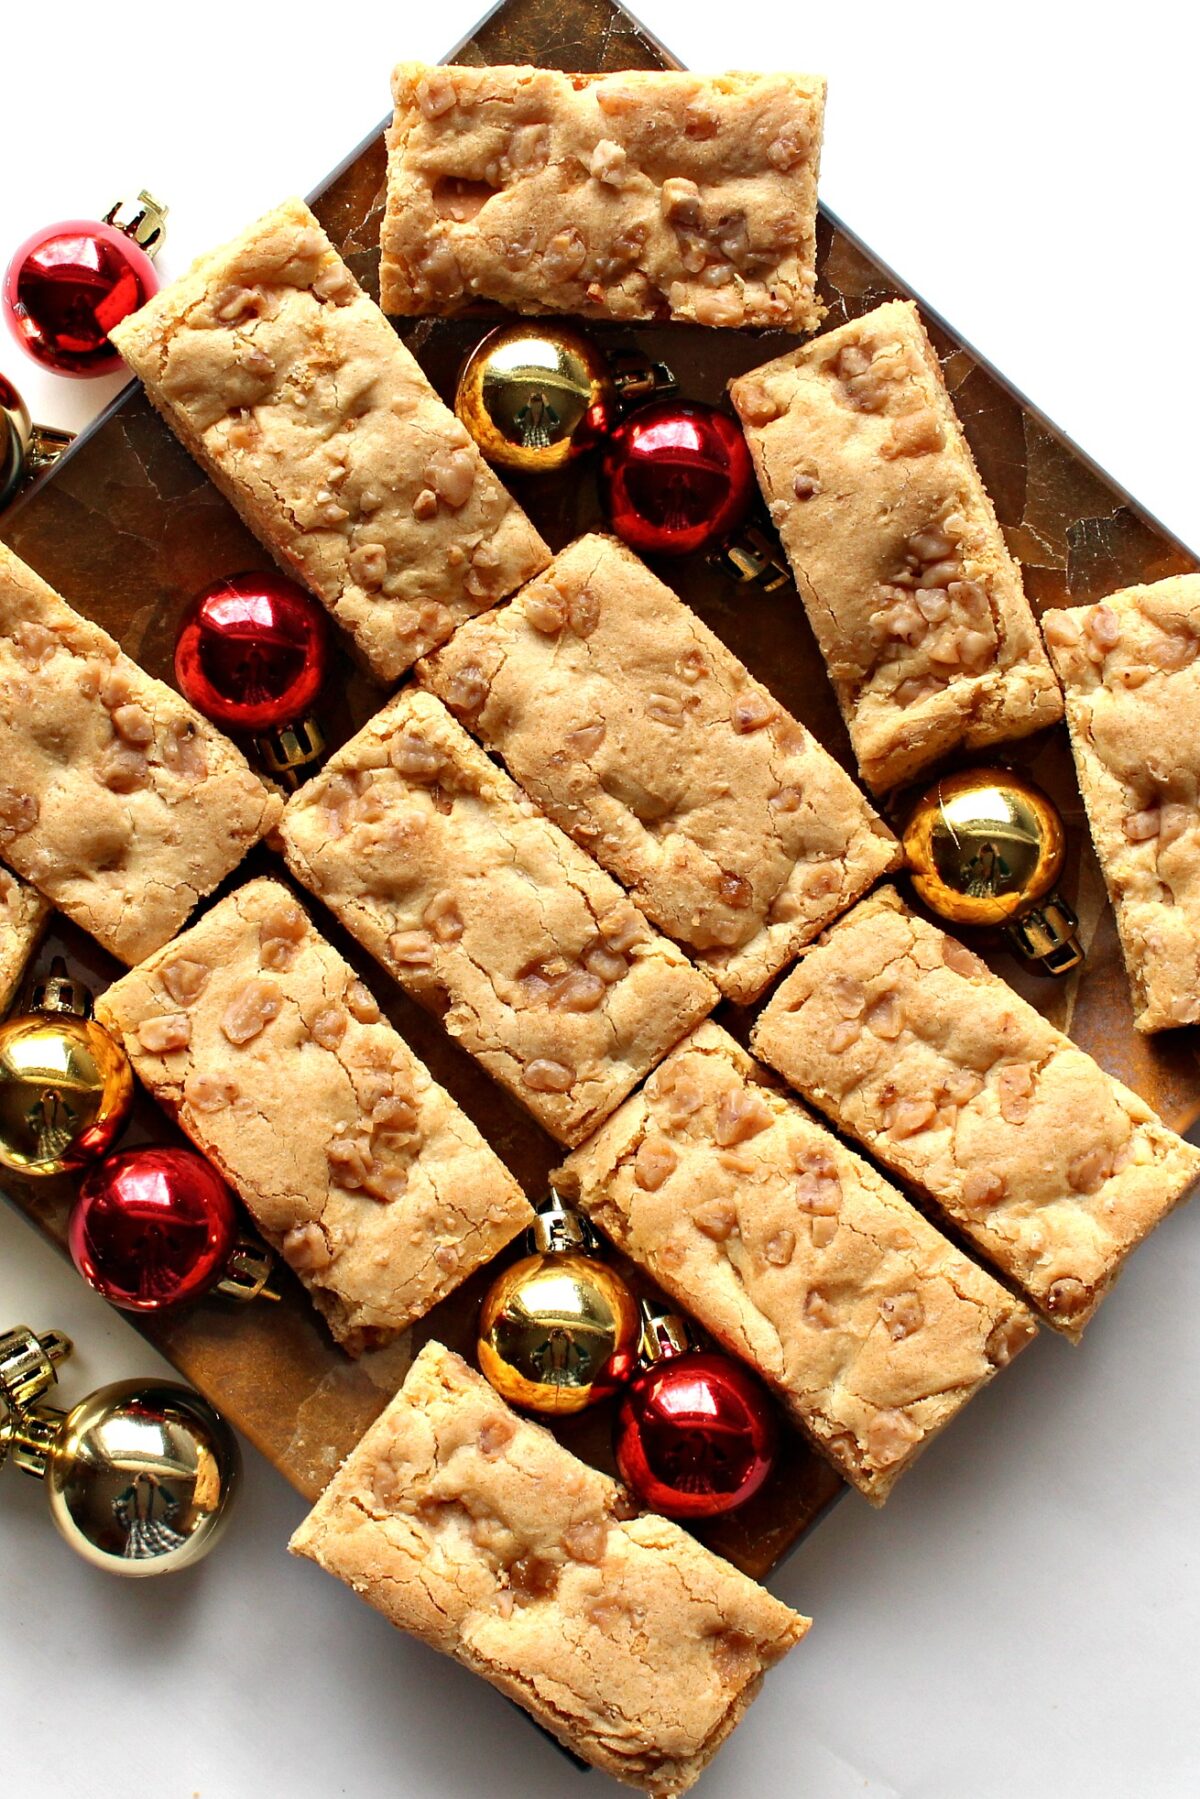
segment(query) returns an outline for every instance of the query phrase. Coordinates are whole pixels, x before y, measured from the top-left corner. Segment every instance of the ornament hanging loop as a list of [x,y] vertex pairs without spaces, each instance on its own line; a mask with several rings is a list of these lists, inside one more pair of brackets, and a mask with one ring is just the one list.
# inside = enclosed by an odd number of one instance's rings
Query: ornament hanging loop
[[167,206],[159,202],[146,190],[142,188],[135,199],[123,198],[114,203],[102,216],[104,222],[130,237],[152,260],[156,258],[166,239],[166,221],[169,210]]

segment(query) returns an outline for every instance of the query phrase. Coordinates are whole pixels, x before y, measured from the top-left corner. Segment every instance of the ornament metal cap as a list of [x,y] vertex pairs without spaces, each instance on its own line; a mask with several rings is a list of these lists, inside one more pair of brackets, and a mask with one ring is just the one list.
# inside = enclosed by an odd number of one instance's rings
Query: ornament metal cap
[[640,1303],[642,1322],[639,1352],[643,1364],[648,1366],[665,1358],[686,1353],[700,1346],[699,1334],[684,1316],[644,1297]]
[[13,1407],[23,1408],[39,1398],[56,1383],[58,1364],[71,1356],[73,1346],[70,1339],[62,1333],[53,1330],[37,1335],[28,1326],[18,1326],[0,1335],[0,1397]]
[[791,582],[790,572],[777,544],[773,543],[766,530],[751,520],[744,525],[732,539],[711,553],[708,560],[712,566],[742,586],[756,585],[771,594]]
[[166,239],[166,224],[169,208],[155,199],[147,190],[141,189],[135,199],[123,198],[115,202],[102,216],[103,222],[119,230],[132,239],[152,260],[156,258]]
[[4,376],[0,374],[0,509],[8,504],[24,483],[53,463],[74,439],[74,433],[34,423],[20,394]]
[[70,975],[65,961],[60,957],[54,957],[45,976],[34,984],[31,991],[30,1009],[34,1012],[88,1018],[92,1011],[92,996],[85,984]]
[[598,1247],[597,1235],[586,1218],[565,1203],[552,1185],[548,1197],[538,1209],[532,1225],[527,1229],[525,1241],[528,1252],[546,1254],[574,1251],[586,1254],[594,1254]]
[[290,791],[294,791],[303,783],[312,765],[323,757],[327,742],[316,718],[307,717],[276,731],[255,737],[254,746],[266,771]]
[[213,1290],[217,1293],[240,1302],[247,1302],[260,1298],[276,1302],[282,1297],[273,1283],[275,1264],[273,1255],[262,1243],[251,1237],[240,1235],[233,1246],[223,1274]]
[[915,801],[901,840],[916,893],[938,916],[955,925],[1001,928],[1018,951],[1056,977],[1070,972],[1084,960],[1077,936],[1078,917],[1056,888],[1065,860],[1066,837],[1061,816],[1049,797],[1028,778],[1008,768],[993,766],[959,771],[938,779]]

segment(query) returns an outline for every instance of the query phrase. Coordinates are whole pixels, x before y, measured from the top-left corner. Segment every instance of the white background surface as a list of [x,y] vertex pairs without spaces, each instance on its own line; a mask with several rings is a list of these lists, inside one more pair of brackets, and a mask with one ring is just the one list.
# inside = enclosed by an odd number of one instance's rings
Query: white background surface
[[[1198,1384],[1200,1380],[1200,1213],[1171,1218],[1135,1260],[1078,1351],[1046,1336],[960,1418],[878,1513],[850,1496],[773,1579],[774,1591],[817,1619],[809,1639],[778,1672],[701,1787],[709,1799],[772,1792],[809,1799],[1170,1799],[1200,1791],[1195,1695],[1200,1642]],[[860,4],[816,9],[760,1],[642,0],[643,19],[691,67],[814,67],[832,79],[822,195],[852,228],[1174,531],[1199,546],[1195,40],[1183,6],[1145,0],[1134,6]],[[125,1584],[90,1572],[51,1531],[37,1485],[7,1470],[0,1485],[0,1655],[10,1674],[0,1791],[72,1799],[227,1799],[492,1795],[496,1799],[583,1799],[612,1790],[601,1775],[579,1776],[483,1684],[396,1633],[316,1569],[283,1553],[304,1506],[276,1473],[251,1453],[238,1515],[212,1560],[177,1581]],[[0,8],[0,66],[6,149],[0,200],[0,262],[29,230],[147,185],[172,206],[167,275],[289,192],[307,192],[387,110],[387,69],[399,56],[438,58],[474,21],[476,2],[191,7],[58,4]],[[80,1348],[60,1390],[68,1404],[101,1380],[155,1369],[155,1356],[13,1213],[0,1207],[0,1322],[68,1329]],[[42,378],[0,333],[0,361],[44,422],[81,425],[119,385]]]

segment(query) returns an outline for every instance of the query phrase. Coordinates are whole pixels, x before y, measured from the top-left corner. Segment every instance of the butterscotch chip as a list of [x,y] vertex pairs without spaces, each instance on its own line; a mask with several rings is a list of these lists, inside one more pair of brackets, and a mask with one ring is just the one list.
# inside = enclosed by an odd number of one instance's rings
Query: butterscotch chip
[[1075,765],[1098,857],[1114,910],[1140,1031],[1149,1033],[1200,1021],[1200,662],[1200,577],[1192,574],[1120,591],[1098,606],[1048,612],[1043,622],[1051,659],[1063,686]]
[[[1200,1171],[1200,1151],[1175,1136],[1137,1095],[1116,1081],[981,963],[948,956],[946,934],[909,912],[892,889],[886,887],[861,903],[810,948],[761,1013],[753,1033],[753,1046],[808,1099],[934,1205],[1058,1328],[1077,1338],[1118,1274],[1124,1258],[1187,1192]],[[834,1042],[841,1018],[833,983],[850,980],[861,985],[869,1002],[884,989],[898,996],[904,1027],[896,1040],[882,1040],[867,1031],[848,1047]]]
[[[123,1039],[139,1078],[239,1192],[259,1228],[304,1282],[336,1339],[353,1355],[388,1342],[495,1254],[531,1219],[521,1190],[464,1114],[363,995],[362,984],[280,883],[260,878],[223,899],[183,936],[110,987],[96,1003],[97,1018]],[[285,968],[263,960],[283,932],[294,951]],[[203,982],[179,980],[181,968],[208,970]]]
[[0,1015],[5,1012],[15,997],[26,968],[35,950],[50,909],[46,902],[35,890],[0,865]]
[[570,1751],[618,1779],[662,1799],[688,1790],[739,1721],[769,1668],[803,1636],[810,1624],[668,1520],[630,1514],[618,1484],[579,1461],[539,1425],[515,1417],[480,1376],[436,1341],[423,1347],[396,1397],[345,1462],[289,1545],[347,1583],[392,1622],[474,1671],[523,1707]]
[[233,242],[209,254],[113,331],[113,341],[169,424],[270,552],[329,609],[376,678],[393,683],[421,653],[444,640],[461,620],[497,601],[544,565],[550,554],[370,298],[360,288],[306,205],[289,199]]
[[[644,1085],[554,1176],[557,1187],[732,1353],[751,1361],[813,1443],[874,1503],[881,1503],[897,1478],[979,1387],[1036,1332],[1029,1310],[955,1248],[886,1181],[774,1085],[763,1085],[763,1071],[721,1028],[707,1021],[677,1048]],[[721,1150],[724,1121],[752,1109],[762,1126],[739,1145],[739,1167],[731,1168]],[[682,1085],[701,1097],[685,1118],[671,1102]],[[642,1178],[649,1149],[656,1179]]]
[[674,945],[651,929],[616,884],[555,827],[467,735],[433,694],[405,689],[293,797],[280,832],[290,868],[414,997],[442,1017],[447,1029],[563,1143],[579,1142],[717,1001],[716,988]]
[[[897,860],[895,838],[832,757],[753,680],[739,661],[637,557],[609,537],[579,538],[509,604],[466,624],[441,651],[422,662],[417,673],[509,767],[552,819],[626,886],[648,916],[699,960],[726,996],[750,1003],[793,955]],[[578,632],[578,600],[589,598],[586,635]],[[472,675],[465,704],[462,676]]]
[[676,318],[713,326],[778,326],[811,331],[825,312],[815,292],[816,187],[825,94],[823,78],[802,75],[734,73],[709,77],[663,71],[586,75],[529,67],[436,69],[407,62],[396,67],[380,277],[383,310],[400,314],[454,313],[481,296],[521,313],[565,312],[609,319]]
[[72,610],[36,573],[0,543],[0,853],[16,872],[122,961],[133,964],[162,946],[178,931],[197,902],[220,882],[277,820],[282,806],[230,742],[171,689],[143,672],[107,634]]
[[1061,716],[1062,704],[1022,584],[948,395],[937,358],[912,303],[893,301],[732,382],[729,391],[745,427],[761,486],[832,679],[864,780],[877,792],[893,787],[953,751],[975,749],[1037,730]]

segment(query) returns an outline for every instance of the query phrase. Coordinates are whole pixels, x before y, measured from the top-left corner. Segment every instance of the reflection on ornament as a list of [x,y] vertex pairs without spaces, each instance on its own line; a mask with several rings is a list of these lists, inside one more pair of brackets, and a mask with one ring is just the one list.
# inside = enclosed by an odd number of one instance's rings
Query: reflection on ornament
[[692,1332],[681,1317],[643,1301],[642,1357],[646,1365],[634,1376],[620,1401],[614,1432],[614,1448],[620,1476],[644,1504],[670,1518],[701,1518],[722,1515],[746,1503],[762,1486],[774,1466],[778,1434],[769,1397],[748,1372],[727,1356],[695,1347]]
[[23,1175],[53,1175],[79,1168],[107,1151],[126,1122],[133,1099],[132,1071],[124,1049],[86,1013],[91,1003],[85,989],[67,977],[65,965],[56,958],[47,981],[34,991],[32,1012],[8,1018],[0,1027],[0,1165]]
[[594,447],[610,430],[621,402],[674,388],[671,372],[660,364],[648,364],[635,357],[610,360],[577,328],[552,320],[525,320],[498,328],[487,335],[466,360],[456,390],[455,411],[486,459],[497,466],[531,473],[553,471]]
[[746,518],[755,489],[752,462],[743,434],[734,420],[715,408],[697,403],[666,400],[638,408],[611,433],[599,465],[602,497],[613,530],[636,551],[652,555],[676,556],[710,548],[732,534]]
[[68,1221],[68,1247],[82,1277],[113,1305],[130,1312],[147,1313],[195,1301],[213,1289],[239,1299],[279,1297],[268,1283],[273,1261],[267,1249],[251,1239],[239,1239],[234,1197],[211,1163],[190,1148],[148,1146],[110,1156],[88,1170]]
[[55,462],[75,436],[71,432],[34,424],[19,391],[0,373],[0,509],[7,505],[24,482]]
[[638,1324],[636,1306],[623,1280],[596,1257],[596,1239],[585,1219],[568,1209],[553,1190],[529,1233],[529,1254],[503,1272],[491,1286],[481,1309],[477,1347],[480,1368],[492,1385],[509,1403],[546,1414],[572,1414],[610,1395],[628,1376],[634,1364]]
[[[142,1576],[175,1571],[195,1563],[213,1546],[224,1526],[241,1470],[235,1437],[219,1414],[195,1393],[174,1383],[126,1381],[101,1388],[65,1414],[42,1404],[0,1414],[0,1465],[6,1458],[45,1483],[51,1514],[63,1537],[92,1565],[121,1575]],[[0,1338],[1,1361],[6,1339]]]
[[166,209],[143,190],[135,202],[116,204],[101,221],[73,219],[38,230],[19,247],[8,265],[3,284],[3,305],[8,324],[18,344],[31,358],[57,373],[79,377],[113,373],[124,367],[108,336],[112,328],[147,302],[160,285],[151,260],[164,240]]
[[916,893],[933,912],[952,924],[973,927],[1002,927],[1017,949],[1052,974],[1063,975],[1078,966],[1084,955],[1075,933],[1079,919],[1055,888],[1065,859],[1065,834],[1061,816],[1047,795],[1030,780],[1002,766],[960,771],[935,781],[916,801],[903,834],[903,846]]

